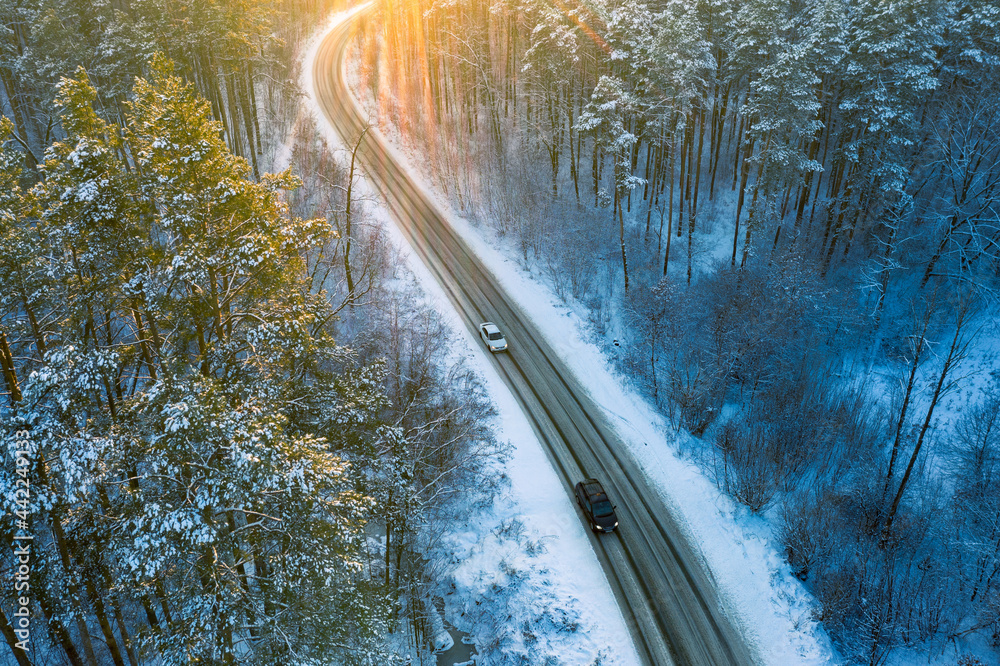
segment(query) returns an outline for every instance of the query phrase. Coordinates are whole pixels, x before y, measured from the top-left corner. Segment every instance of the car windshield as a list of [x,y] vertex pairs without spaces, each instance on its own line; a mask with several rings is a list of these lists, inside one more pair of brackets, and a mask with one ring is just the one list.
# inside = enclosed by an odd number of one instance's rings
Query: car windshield
[[500,332],[494,332],[489,334],[488,336],[490,340],[500,340],[504,338]]
[[613,509],[609,500],[601,500],[593,504],[593,515],[596,517],[601,517],[613,515]]

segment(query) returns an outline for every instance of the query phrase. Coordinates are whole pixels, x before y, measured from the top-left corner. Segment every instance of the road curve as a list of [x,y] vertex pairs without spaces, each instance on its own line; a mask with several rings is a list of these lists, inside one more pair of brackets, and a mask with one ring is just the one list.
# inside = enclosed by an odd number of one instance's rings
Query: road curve
[[[515,302],[500,289],[498,283],[448,224],[436,205],[407,175],[379,133],[373,129],[364,134],[357,157],[370,183],[377,189],[403,233],[475,335],[479,321],[496,321],[506,333],[511,351],[491,357],[492,363],[512,391],[548,454],[569,495],[577,480],[592,476],[601,479],[616,504],[621,526],[616,534],[591,537],[591,542],[608,579],[640,657],[647,666],[753,664],[748,647],[723,612],[712,577],[672,516],[593,401]],[[312,74],[316,101],[345,144],[354,145],[368,121],[347,87],[345,70],[346,52],[355,19],[372,5],[362,6],[347,14],[331,28],[318,47]]]

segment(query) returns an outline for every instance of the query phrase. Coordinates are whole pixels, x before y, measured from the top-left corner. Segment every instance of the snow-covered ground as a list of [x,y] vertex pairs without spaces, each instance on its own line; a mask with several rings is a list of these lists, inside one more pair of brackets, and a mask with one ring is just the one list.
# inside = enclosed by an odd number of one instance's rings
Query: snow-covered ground
[[[465,220],[451,214],[452,223],[510,295],[514,297],[606,413],[609,420],[700,549],[730,613],[764,665],[826,664],[838,661],[827,634],[812,618],[814,601],[779,556],[768,525],[728,499],[696,467],[677,454],[682,437],[634,391],[590,339],[583,306],[563,304],[544,281],[526,274],[512,257]],[[534,636],[538,650],[558,655],[563,664],[639,664],[609,586],[589,543],[583,523],[511,393],[487,360],[487,353],[454,311],[443,292],[383,211],[382,216],[426,295],[463,344],[451,353],[465,357],[478,369],[499,412],[500,437],[514,444],[508,468],[511,492],[494,507],[494,514],[473,522],[452,542],[455,590],[447,600],[446,617],[456,626],[475,635],[478,629],[461,616],[477,602],[491,597],[491,588],[517,589],[502,600],[512,624],[543,611],[553,617],[535,626],[550,628],[547,636]],[[334,16],[319,30],[304,60],[302,84],[317,125],[324,128],[330,145],[343,145],[326,124],[312,96],[311,61],[319,38],[343,15]],[[525,533],[518,539],[497,527],[504,516],[517,516]],[[450,210],[440,196],[434,197],[443,210]]]

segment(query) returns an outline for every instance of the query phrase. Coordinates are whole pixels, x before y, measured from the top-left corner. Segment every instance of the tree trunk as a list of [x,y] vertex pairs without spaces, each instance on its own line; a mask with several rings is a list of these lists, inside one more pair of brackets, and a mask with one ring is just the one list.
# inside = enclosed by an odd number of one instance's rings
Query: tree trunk
[[907,413],[918,368],[925,342],[925,337],[930,321],[934,306],[928,304],[924,314],[924,318],[914,354],[899,416],[897,420],[894,439],[890,455],[886,477],[883,490],[883,499],[887,495],[894,473],[894,469]]
[[[54,512],[49,512],[49,520],[52,533],[64,569],[70,580],[67,585],[68,599],[77,623],[82,648],[88,663],[94,666],[98,666],[81,602],[78,586],[73,581],[74,573],[69,550],[62,528],[60,520]],[[63,644],[68,656],[75,666],[82,663],[65,629],[57,620],[54,624],[50,616],[49,622],[57,636]],[[40,465],[38,469],[40,483],[44,486],[48,484],[46,471],[44,465]],[[44,603],[44,596],[38,596],[40,603]],[[43,611],[50,615],[43,604]]]
[[7,341],[6,335],[4,331],[0,329],[0,365],[2,368],[4,379],[8,389],[11,406],[15,406],[22,398],[13,357]]
[[724,132],[724,125],[727,113],[730,86],[728,83],[722,97],[722,107],[719,112],[717,132],[715,132],[714,159],[710,168],[711,173],[709,198],[714,201],[714,186],[720,160],[720,155],[722,140],[722,136]]
[[13,74],[7,67],[0,67],[0,80],[3,84],[9,101],[16,129],[21,138],[22,145],[25,150],[26,159],[25,161],[26,171],[33,173],[38,165],[38,159],[30,148],[31,137],[26,121],[27,114],[23,111],[17,84]]
[[155,595],[160,604],[160,608],[163,615],[164,621],[168,627],[172,622],[172,618],[165,589],[164,588],[162,580],[157,580],[155,587]]
[[616,186],[615,193],[615,199],[613,209],[613,215],[617,215],[620,235],[620,242],[624,281],[624,290],[627,295],[629,284],[629,278],[627,260],[626,245],[624,235],[624,226],[621,197],[621,189]]
[[595,140],[595,144],[592,153],[592,177],[594,200],[594,205],[596,208],[599,204],[600,173],[599,168],[599,154],[600,150]]
[[[122,614],[120,606],[117,600],[109,594],[112,611],[128,658],[131,666],[138,666],[138,660],[133,647],[133,642]],[[104,576],[105,590],[111,591],[112,585],[109,575],[104,567]],[[145,596],[143,601],[146,602]]]
[[672,217],[668,216],[666,244],[663,268],[663,275],[666,276],[667,274],[669,260],[672,235],[672,231],[671,227],[672,223]]
[[[798,204],[796,208],[796,215],[794,225],[796,233],[799,231],[804,214],[804,211],[810,195],[811,186],[815,176],[815,172],[811,170],[806,172],[803,185],[799,195]],[[808,158],[814,161],[818,155],[820,144],[820,139],[818,135],[819,130],[811,142]]]
[[223,103],[217,74],[214,70],[214,60],[210,53],[202,59],[206,62],[200,62],[202,58],[198,58],[205,82],[206,96],[212,105],[216,119],[222,123],[223,128],[223,132],[228,144],[232,146],[233,142],[232,135],[225,106]]
[[686,130],[685,135],[681,137],[681,146],[679,159],[680,167],[678,201],[678,218],[677,237],[681,238],[683,233],[684,215],[685,190],[687,159],[687,151]]
[[[695,160],[694,150],[695,120],[693,119],[691,125],[688,141],[688,159],[687,172],[684,186],[684,195],[688,208],[687,214],[688,224],[687,263],[687,285],[691,284],[693,272],[693,233],[695,229],[697,201],[697,184],[693,188],[694,192],[692,194],[692,183],[693,173],[696,169],[696,165],[700,165],[700,156]],[[699,140],[699,147],[702,141]],[[697,117],[696,112],[693,116]]]
[[14,658],[18,666],[33,666],[27,657],[26,652],[17,646],[18,640],[14,632],[14,629],[8,619],[6,614],[0,608],[0,633],[2,633],[12,652]]
[[149,371],[151,379],[155,382],[157,378],[157,370],[152,358],[150,351],[150,347],[145,328],[142,321],[142,316],[135,304],[130,309],[130,310],[136,325],[136,338],[139,343],[140,350],[140,354]]
[[956,230],[961,226],[962,222],[958,215],[953,215],[949,223],[948,229],[939,244],[934,254],[928,263],[923,274],[920,284],[920,289],[926,285],[933,273],[935,267],[940,258],[943,254],[947,244]]
[[[80,640],[84,655],[88,663],[94,666],[98,666],[88,627],[85,618],[84,610],[80,601],[80,591],[75,582],[69,582],[67,588],[70,604],[73,608],[75,617],[80,635]],[[73,580],[73,568],[69,550],[59,518],[53,513],[50,518],[52,533],[66,574]],[[40,480],[43,484],[47,483],[44,469],[40,467]]]
[[[751,201],[746,228],[743,251],[741,261],[741,269],[745,266],[750,250],[755,218],[758,209],[757,204],[760,191],[764,163],[763,160],[758,164],[758,168],[755,180],[755,184]],[[771,134],[769,133],[763,150],[766,154],[770,144]]]
[[[740,227],[740,219],[745,197],[746,186],[749,174],[749,157],[751,156],[753,148],[753,139],[749,139],[746,147],[743,152],[743,159],[739,168],[740,174],[740,184],[734,228],[733,245],[731,260],[731,266],[735,267]],[[740,152],[738,148],[737,155],[739,156]]]
[[950,371],[965,357],[970,341],[964,337],[964,330],[970,311],[968,304],[960,304],[957,312],[954,336],[937,382],[923,423],[917,440],[905,471],[886,518],[883,530],[879,542],[879,549],[885,549],[891,534],[893,522],[910,477],[919,455],[928,429],[932,420],[936,406],[941,397],[953,387],[950,383],[946,389],[945,383]]
[[733,175],[731,189],[735,192],[737,185],[737,180],[741,173],[741,167],[746,158],[745,156],[741,162],[741,154],[743,151],[743,138],[745,118],[741,116],[736,138],[736,146],[734,162]]
[[747,221],[745,227],[745,235],[740,267],[744,267],[748,258],[751,245],[753,228],[754,230],[755,215],[757,208],[757,202],[759,194],[759,187],[756,182],[752,197]]
[[385,527],[386,538],[385,551],[385,580],[384,582],[387,588],[390,584],[391,566],[391,554],[392,550],[391,545],[392,528],[391,523],[391,519],[387,519]]
[[67,658],[72,666],[84,666],[84,662],[72,641],[69,632],[65,626],[54,614],[51,604],[46,592],[42,592],[38,594],[37,599],[47,622],[48,627],[66,654]]
[[652,171],[652,182],[649,178],[649,170],[650,154],[647,152],[647,165],[646,174],[647,178],[646,187],[649,188],[648,194],[648,198],[644,195],[647,206],[647,213],[644,237],[644,243],[648,243],[651,220],[651,215],[653,208],[655,199],[657,199],[657,189],[660,177],[661,163],[662,145],[657,147],[653,153],[656,157]]
[[232,77],[233,81],[239,85],[238,95],[244,123],[254,177],[259,180],[260,176],[258,161],[259,144],[255,144],[254,140],[255,136],[254,115],[250,108],[251,98],[246,79],[241,72],[235,71]]
[[21,298],[21,303],[29,322],[34,340],[37,354],[39,359],[43,358],[47,348],[41,328],[33,308],[30,303],[22,282],[18,289],[18,293]]
[[223,74],[223,82],[225,89],[226,99],[225,110],[228,111],[229,121],[229,127],[231,134],[231,149],[234,154],[245,157],[246,153],[245,144],[240,122],[240,107],[237,99],[236,86],[236,74],[230,73],[229,75]]
[[248,59],[246,67],[246,84],[249,94],[249,104],[254,130],[254,134],[259,152],[263,144],[262,143],[260,129],[258,109],[253,72],[252,59]]
[[198,344],[200,361],[200,370],[202,375],[207,378],[210,374],[210,364],[207,352],[207,346],[204,329],[199,316],[197,312],[194,313],[195,323],[196,339]]
[[87,591],[87,593],[94,607],[95,613],[105,641],[109,650],[115,666],[125,666],[117,641],[107,616],[103,602],[98,591],[93,584],[89,576],[84,578]]
[[695,229],[696,213],[690,208],[691,204],[689,199],[688,222],[687,262],[687,284],[690,285],[692,280],[693,272],[693,233]]
[[579,203],[579,189],[578,158],[578,151],[574,144],[575,138],[573,128],[574,123],[573,112],[573,106],[572,101],[568,100],[567,107],[569,130],[570,168],[577,203]]
[[[693,211],[696,215],[698,211],[698,201],[700,189],[700,180],[703,155],[703,146],[705,134],[705,124],[706,112],[703,104],[699,104],[700,110],[697,116],[699,122],[698,143],[694,168],[695,179],[694,184]],[[691,219],[692,221],[696,218],[692,215]]]
[[676,152],[673,138],[671,138],[670,171],[669,175],[670,181],[670,191],[668,205],[668,223],[667,240],[663,268],[663,276],[667,275],[670,248],[672,236],[672,231],[671,227],[673,219],[674,196],[675,180],[674,176],[675,172],[675,156]]
[[[251,595],[251,588],[245,563],[246,559],[242,548],[237,537],[232,536],[232,556],[236,564],[237,576],[244,595],[249,599]],[[246,604],[246,623],[252,638],[256,638],[259,634],[259,628],[253,604]],[[238,528],[234,511],[226,511],[227,524],[230,536],[236,534]]]

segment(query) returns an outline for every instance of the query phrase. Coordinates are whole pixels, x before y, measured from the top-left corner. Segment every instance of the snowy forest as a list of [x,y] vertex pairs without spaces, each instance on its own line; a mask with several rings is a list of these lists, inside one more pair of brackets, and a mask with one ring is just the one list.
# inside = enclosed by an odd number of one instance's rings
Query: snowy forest
[[[491,468],[505,456],[490,430],[492,411],[474,375],[430,343],[446,337],[436,316],[412,297],[381,232],[351,192],[351,174],[308,124],[296,121],[300,102],[294,71],[296,49],[333,6],[309,0],[224,2],[14,0],[2,4],[0,163],[0,325],[3,540],[16,545],[30,537],[28,555],[5,546],[0,556],[2,664],[77,666],[159,664],[392,664],[425,648],[432,563],[423,555],[454,512],[489,501],[501,478]],[[277,164],[283,149],[289,169]]]
[[[622,372],[686,437],[682,448],[725,493],[773,525],[788,564],[816,598],[816,612],[846,663],[885,664],[905,649],[939,658],[960,641],[977,649],[962,666],[1000,659],[1000,366],[992,352],[1000,275],[1000,4],[995,0],[595,0],[588,2],[383,0],[357,39],[351,72],[376,121],[425,156],[424,177],[566,300],[586,308],[593,333]],[[437,574],[427,554],[468,508],[488,505],[503,483],[504,444],[492,434],[493,409],[475,373],[447,356],[442,323],[413,294],[384,233],[352,190],[358,178],[301,115],[296,64],[308,35],[340,4],[318,0],[2,0],[0,51],[0,442],[5,541],[31,536],[30,600],[18,600],[16,550],[0,553],[0,663],[45,665],[404,663],[402,654],[425,651]],[[26,607],[32,617],[30,650],[18,650],[17,613]]]
[[1000,371],[994,351],[1000,258],[1000,7],[992,0],[700,0],[556,2],[385,2],[356,52],[358,89],[375,117],[422,157],[424,175],[466,216],[518,256],[523,268],[587,311],[595,337],[634,385],[689,437],[683,446],[724,492],[772,523],[788,563],[817,599],[817,612],[846,662],[877,665],[906,649],[942,657],[960,641],[977,643],[985,660],[997,660],[1000,641]]

